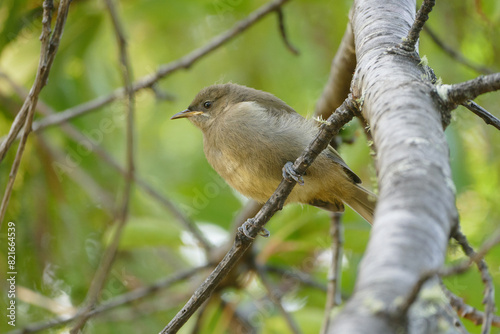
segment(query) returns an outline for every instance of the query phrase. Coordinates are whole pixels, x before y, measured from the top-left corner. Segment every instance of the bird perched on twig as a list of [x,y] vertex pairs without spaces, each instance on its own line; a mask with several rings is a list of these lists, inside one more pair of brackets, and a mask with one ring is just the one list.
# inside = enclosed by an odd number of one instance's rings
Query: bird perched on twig
[[205,155],[210,164],[227,183],[242,194],[261,203],[266,202],[276,189],[283,177],[296,180],[301,186],[294,188],[285,203],[296,202],[312,205],[334,212],[343,212],[345,203],[372,224],[376,198],[374,194],[360,186],[361,180],[347,165],[336,151],[330,146],[319,155],[302,178],[294,173],[292,162],[299,156],[318,133],[318,124],[314,120],[306,119],[285,103],[270,93],[231,83],[208,86],[199,92],[186,110],[176,113],[171,119],[187,118],[203,132]]

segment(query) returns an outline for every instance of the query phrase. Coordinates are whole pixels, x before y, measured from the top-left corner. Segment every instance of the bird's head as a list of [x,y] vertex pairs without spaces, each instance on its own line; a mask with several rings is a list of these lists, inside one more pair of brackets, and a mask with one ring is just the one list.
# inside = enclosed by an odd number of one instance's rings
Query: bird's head
[[187,109],[180,112],[172,116],[171,119],[187,118],[202,130],[204,130],[211,126],[212,123],[223,114],[227,113],[234,104],[245,101],[245,97],[240,93],[250,88],[229,83],[227,84],[219,84],[210,86],[203,89],[197,94]]

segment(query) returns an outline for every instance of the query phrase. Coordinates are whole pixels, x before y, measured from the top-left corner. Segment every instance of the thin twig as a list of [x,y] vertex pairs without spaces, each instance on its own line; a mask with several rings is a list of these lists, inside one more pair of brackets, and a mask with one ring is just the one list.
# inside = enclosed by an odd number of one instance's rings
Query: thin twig
[[437,45],[447,54],[458,62],[471,69],[479,73],[486,74],[490,74],[494,73],[494,71],[484,66],[478,65],[474,63],[467,59],[464,55],[459,52],[455,50],[440,39],[434,31],[426,25],[424,26],[424,30],[434,42]]
[[500,119],[499,119],[490,113],[485,109],[472,100],[467,101],[461,104],[485,121],[485,123],[491,125],[500,130]]
[[421,32],[425,24],[428,19],[428,15],[432,10],[435,4],[435,0],[424,0],[421,6],[416,15],[415,21],[410,29],[406,38],[401,44],[401,48],[406,51],[411,52],[415,52],[417,42],[419,38]]
[[[178,272],[171,276],[145,287],[141,287],[121,295],[114,297],[107,302],[97,306],[87,314],[91,317],[97,316],[114,309],[137,301],[152,295],[157,292],[166,289],[183,280],[188,279],[202,270],[208,268],[209,265],[205,265]],[[12,331],[7,334],[32,333],[67,324],[77,319],[81,313],[77,312],[76,314],[70,317],[58,317],[51,320],[33,324],[17,331]]]
[[[442,290],[445,295],[449,300],[450,304],[459,316],[472,322],[476,325],[482,325],[485,317],[484,313],[471,306],[466,304],[463,299],[457,296],[452,292],[441,282],[441,286]],[[500,316],[494,315],[492,318],[492,325],[500,328]]]
[[332,315],[332,311],[335,307],[340,306],[342,302],[341,293],[342,256],[343,252],[343,242],[344,244],[343,228],[341,220],[342,216],[342,213],[331,213],[331,219],[330,232],[332,257],[331,264],[328,275],[327,293],[326,298],[327,296],[324,318],[321,333],[326,334],[327,332]]
[[[246,237],[242,231],[238,230],[233,245],[215,269],[197,290],[186,304],[162,331],[161,334],[170,333],[176,333],[201,305],[210,296],[221,281],[231,270],[241,257],[252,244],[254,239]],[[319,133],[295,162],[293,167],[298,175],[303,175],[304,173],[314,160],[328,145],[330,141],[340,128],[353,118],[353,110],[356,105],[348,98],[325,123],[321,125]],[[295,182],[291,182],[283,179],[274,193],[252,220],[252,225],[246,230],[251,237],[255,238],[269,220],[276,212],[282,208],[285,201],[295,185]]]
[[278,309],[281,314],[285,320],[291,332],[297,334],[301,333],[300,329],[296,322],[288,311],[285,310],[282,304],[281,300],[281,296],[275,291],[276,289],[272,284],[268,278],[267,274],[262,266],[255,265],[255,268],[258,275],[267,292],[268,297],[271,301]]
[[34,113],[37,103],[40,91],[46,85],[49,73],[59,46],[68,13],[71,0],[62,0],[59,4],[58,14],[53,33],[51,34],[51,24],[53,5],[52,0],[45,0],[43,4],[43,11],[40,59],[35,80],[29,94],[10,129],[6,140],[0,144],[0,164],[12,143],[23,126],[24,126],[23,133],[9,176],[9,180],[0,207],[0,228],[3,221],[12,192],[15,179],[17,174],[28,137],[31,131]]
[[[491,325],[495,309],[494,290],[494,286],[491,275],[488,269],[488,267],[483,257],[479,260],[475,261],[479,271],[481,275],[482,280],[485,286],[483,303],[485,306],[484,318],[483,320],[481,334],[489,334]],[[466,236],[460,230],[458,225],[453,234],[453,238],[459,243],[463,250],[465,254],[469,257],[474,257],[476,254],[474,250],[470,245],[467,240]]]
[[117,41],[119,52],[119,56],[121,67],[121,72],[127,98],[126,125],[126,162],[125,187],[121,204],[118,214],[115,230],[110,245],[106,250],[102,260],[89,289],[86,299],[85,306],[82,311],[80,317],[69,333],[74,334],[79,333],[89,318],[89,311],[95,307],[110,271],[116,256],[122,233],[128,219],[130,197],[134,172],[134,138],[133,134],[134,122],[134,104],[135,106],[134,92],[132,88],[132,71],[128,57],[128,53],[126,45],[126,40],[122,24],[112,0],[105,0],[110,15]]
[[[249,15],[244,19],[238,22],[230,29],[215,37],[207,44],[193,51],[181,58],[164,65],[160,66],[156,72],[145,76],[137,81],[131,86],[135,93],[139,90],[152,87],[158,81],[179,70],[191,67],[194,63],[223,45],[232,39],[245,31],[267,15],[275,10],[290,0],[275,0],[261,7]],[[70,108],[34,123],[34,131],[38,131],[82,115],[108,104],[115,100],[124,96],[125,92],[123,87],[115,90],[109,94]]]
[[277,7],[276,11],[278,18],[278,23],[281,36],[285,44],[289,51],[296,55],[299,55],[300,53],[298,49],[292,45],[287,36],[286,29],[285,30],[284,16],[283,11],[281,7]]

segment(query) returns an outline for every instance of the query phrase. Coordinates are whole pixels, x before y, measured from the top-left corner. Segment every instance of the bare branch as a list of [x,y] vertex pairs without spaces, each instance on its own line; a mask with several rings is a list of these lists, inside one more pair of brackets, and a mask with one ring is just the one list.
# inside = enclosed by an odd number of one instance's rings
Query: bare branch
[[453,327],[454,329],[458,331],[458,334],[469,334],[469,333],[465,328],[456,311],[452,307],[449,303],[443,303],[444,310],[446,313],[451,319],[450,323]]
[[471,100],[465,101],[467,102],[462,103],[462,105],[484,120],[485,123],[491,125],[500,130],[500,119],[497,118],[475,102]]
[[39,64],[35,80],[28,96],[12,125],[6,140],[0,144],[0,164],[20,130],[24,126],[23,134],[9,175],[9,179],[2,201],[0,208],[0,227],[3,221],[10,198],[15,179],[17,174],[28,137],[32,129],[32,122],[40,91],[46,85],[49,73],[59,46],[68,13],[71,0],[62,0],[59,5],[58,13],[54,31],[51,36],[51,23],[53,4],[52,0],[45,0],[43,4],[44,9],[42,23],[41,48]]
[[340,306],[342,302],[341,293],[342,258],[344,241],[342,221],[341,223],[342,213],[331,213],[331,221],[330,230],[331,242],[332,260],[328,275],[327,296],[324,319],[322,327],[321,333],[326,334],[329,326],[329,323],[332,319],[332,311],[336,306]]
[[416,45],[418,41],[421,32],[425,24],[428,19],[428,15],[432,10],[435,4],[435,0],[424,0],[421,7],[418,11],[414,22],[405,40],[401,44],[401,48],[406,51],[411,52],[416,51]]
[[[89,112],[95,110],[108,104],[119,98],[123,97],[124,93],[123,88],[120,88],[107,95],[99,97],[92,100],[59,112],[35,122],[34,121],[33,127],[33,131],[40,131],[45,129],[48,127],[66,122],[71,119],[80,116]],[[134,84],[134,90],[135,92],[145,87],[137,88]]]
[[277,7],[276,11],[278,18],[279,29],[281,34],[281,36],[286,46],[293,54],[298,55],[300,54],[299,50],[291,44],[287,36],[287,35],[284,22],[284,16],[283,11],[281,7]]
[[[449,300],[450,304],[459,316],[472,322],[476,325],[482,325],[485,317],[484,313],[471,306],[466,304],[463,299],[457,296],[452,292],[441,282],[441,287],[444,293]],[[500,328],[500,316],[494,315],[492,318],[492,325]]]
[[[186,304],[162,331],[161,334],[172,333],[176,333],[201,305],[210,296],[221,281],[230,271],[246,251],[253,243],[254,239],[264,226],[275,213],[282,208],[285,201],[295,185],[295,182],[291,182],[287,180],[283,179],[274,193],[253,219],[253,224],[246,230],[252,238],[247,238],[242,231],[238,230],[234,244],[214,270],[199,288],[195,292]],[[325,123],[321,125],[319,133],[295,162],[293,167],[298,175],[303,175],[304,173],[314,160],[327,146],[331,139],[338,131],[341,127],[353,118],[352,110],[356,107],[351,100],[346,100],[329,119]]]
[[[495,309],[494,288],[493,281],[484,258],[482,258],[476,261],[475,261],[480,272],[482,280],[485,286],[483,303],[485,306],[484,318],[483,320],[481,334],[489,334],[491,325]],[[474,250],[470,245],[467,240],[466,236],[460,230],[458,225],[453,234],[453,238],[459,243],[463,250],[466,255],[471,258],[476,256],[476,252]]]
[[479,65],[475,64],[469,60],[465,57],[459,52],[455,50],[440,39],[434,31],[426,25],[424,26],[424,30],[434,42],[437,45],[447,54],[458,62],[471,69],[479,73],[490,74],[494,73],[494,71],[484,66]]
[[469,100],[473,100],[478,96],[490,92],[500,90],[500,73],[497,73],[484,76],[480,76],[474,79],[460,83],[451,85],[439,85],[435,87],[436,92],[443,102],[448,105],[456,105],[464,103]]
[[[221,34],[213,38],[210,42],[179,59],[164,65],[160,66],[156,72],[145,76],[135,82],[132,86],[134,92],[146,88],[152,87],[156,82],[177,71],[183,69],[189,69],[194,63],[232,39],[242,33],[270,13],[274,11],[290,0],[275,0],[261,7],[242,20],[235,24],[232,28]],[[34,131],[40,130],[82,115],[110,103],[116,99],[124,96],[125,92],[123,87],[115,90],[111,93],[63,111],[34,123]]]

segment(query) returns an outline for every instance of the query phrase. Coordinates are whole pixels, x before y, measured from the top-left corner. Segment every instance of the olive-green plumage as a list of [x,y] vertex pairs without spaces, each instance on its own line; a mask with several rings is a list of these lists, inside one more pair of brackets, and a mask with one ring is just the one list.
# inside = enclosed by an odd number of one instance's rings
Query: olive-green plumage
[[[284,102],[269,93],[234,84],[230,83],[206,87],[199,92],[187,109],[173,116],[172,119],[188,117],[190,121],[203,131],[204,151],[208,161],[219,174],[235,189],[246,196],[263,203],[271,196],[282,179],[282,167],[289,161],[293,162],[313,139],[318,131],[318,124],[313,120],[305,119]],[[373,223],[373,213],[376,202],[376,196],[359,185],[360,179],[346,164],[335,150],[330,146],[321,153],[303,176],[304,186],[295,186],[286,203],[295,202],[313,205],[331,211],[343,211],[343,203],[349,205],[369,222]]]

